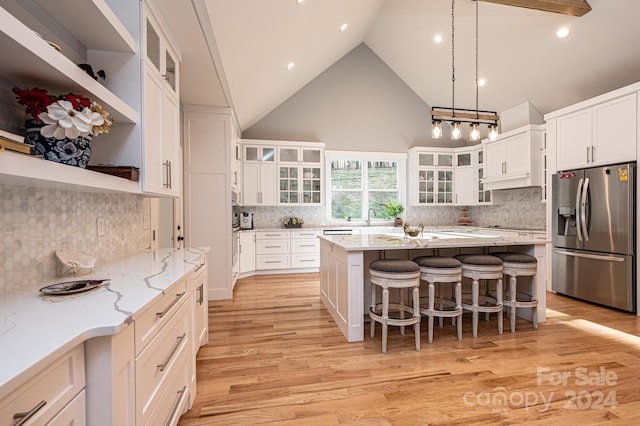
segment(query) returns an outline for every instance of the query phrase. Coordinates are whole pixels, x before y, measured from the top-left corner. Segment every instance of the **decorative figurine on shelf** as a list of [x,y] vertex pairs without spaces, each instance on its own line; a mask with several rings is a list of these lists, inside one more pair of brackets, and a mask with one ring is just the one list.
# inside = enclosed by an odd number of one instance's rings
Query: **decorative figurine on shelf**
[[32,89],[20,89],[14,86],[13,91],[19,103],[26,106],[26,113],[34,118],[27,120],[25,124],[26,130],[25,144],[32,146],[31,154],[55,162],[86,168],[91,154],[91,138],[101,133],[108,133],[112,120],[108,118],[109,113],[103,110],[101,105],[82,96],[71,93],[63,95],[51,95],[44,89],[36,87]]
[[304,222],[304,220],[300,218],[294,217],[286,217],[288,218],[284,218],[283,223],[286,229],[287,228],[301,228],[301,227]]
[[98,76],[104,80],[106,79],[106,73],[102,70],[98,70],[98,71],[94,73],[92,66],[89,64],[82,63],[84,64],[78,64],[78,68],[79,67],[83,70],[96,81],[98,80]]

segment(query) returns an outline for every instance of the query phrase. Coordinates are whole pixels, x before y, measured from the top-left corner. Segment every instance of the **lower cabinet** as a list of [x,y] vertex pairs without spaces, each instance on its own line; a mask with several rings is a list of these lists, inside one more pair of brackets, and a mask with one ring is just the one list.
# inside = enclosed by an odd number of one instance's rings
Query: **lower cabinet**
[[301,269],[319,268],[320,262],[320,254],[318,234],[322,231],[295,229],[293,230],[253,231],[241,231],[240,236],[240,273],[245,275],[257,271],[276,271],[280,273],[295,272]]
[[16,390],[0,401],[0,424],[7,425],[21,424],[74,425],[86,425],[85,406],[85,370],[84,345],[80,344],[54,361]]

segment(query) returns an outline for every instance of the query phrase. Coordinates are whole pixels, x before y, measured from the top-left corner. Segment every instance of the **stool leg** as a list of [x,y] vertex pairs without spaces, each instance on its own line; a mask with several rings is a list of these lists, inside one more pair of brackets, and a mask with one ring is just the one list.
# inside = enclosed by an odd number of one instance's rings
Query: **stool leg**
[[[441,312],[444,308],[443,295],[442,288],[442,283],[440,283],[440,284],[437,288],[437,296],[439,300],[439,309]],[[443,329],[443,318],[441,315],[439,318],[439,327]]]
[[386,288],[384,288],[382,294],[382,314],[383,318],[382,325],[382,350],[383,354],[387,354],[387,341],[388,323],[389,317],[388,313],[389,309],[389,290]]
[[[402,306],[406,306],[407,304],[405,290],[406,289],[402,288],[400,290],[400,296],[399,304]],[[400,314],[400,318],[403,319],[405,318],[405,313],[404,309],[401,308],[399,314]],[[405,335],[405,327],[400,325],[400,329],[401,335]]]
[[[460,281],[455,284],[455,297],[456,307],[455,309],[460,311],[460,314],[457,319],[457,326],[458,340],[462,340],[462,304],[461,285]],[[451,318],[456,319],[456,316]]]
[[478,309],[479,305],[479,284],[478,280],[474,278],[472,282],[472,320],[473,338],[477,338],[478,326],[479,313]]
[[516,322],[516,312],[517,306],[516,308],[517,298],[517,278],[514,276],[509,276],[509,297],[511,302],[510,311],[510,320],[511,332],[515,334]]
[[[372,283],[371,286],[371,302],[370,311],[375,311],[376,303],[376,294],[377,286]],[[375,333],[375,331],[376,321],[372,319],[370,321],[370,337],[374,339]]]
[[428,292],[429,296],[428,307],[428,343],[431,344],[433,340],[434,311],[435,301],[434,302],[435,292],[435,286],[433,282],[428,282]]
[[[501,276],[497,281],[496,298],[497,299],[496,303],[502,306],[503,296],[502,297],[503,290],[502,285],[503,287],[503,281]],[[498,334],[502,335],[503,331],[503,309],[499,309],[501,310],[497,312],[498,320]]]
[[[531,296],[532,300],[536,300],[537,302],[537,277],[538,276],[534,275],[530,277],[531,292]],[[534,329],[538,329],[537,308],[537,303],[536,306],[532,306],[532,317]]]
[[[419,297],[419,287],[413,287],[413,317],[420,318]],[[420,351],[420,321],[418,320],[414,325],[414,331],[416,347],[416,351]]]

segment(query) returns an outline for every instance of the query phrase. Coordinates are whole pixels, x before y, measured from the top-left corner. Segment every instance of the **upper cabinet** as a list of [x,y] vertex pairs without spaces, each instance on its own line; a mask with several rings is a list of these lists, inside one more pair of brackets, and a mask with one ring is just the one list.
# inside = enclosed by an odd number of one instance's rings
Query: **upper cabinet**
[[323,201],[322,193],[323,187],[324,144],[311,142],[270,141],[265,140],[244,140],[242,161],[243,205],[321,205]]
[[486,190],[497,190],[542,185],[540,164],[542,141],[544,134],[544,125],[529,125],[500,135],[496,141],[487,142],[485,148],[486,162],[483,182]]
[[638,117],[637,100],[637,93],[632,93],[554,118],[550,120],[556,127],[556,138],[557,169],[562,170],[610,164],[636,160],[637,126]]
[[144,166],[143,171],[143,192],[159,195],[181,196],[181,169],[179,123],[180,117],[178,83],[178,66],[177,55],[171,47],[167,34],[161,27],[149,7],[144,6],[143,43],[144,48],[143,109],[144,116],[143,139]]

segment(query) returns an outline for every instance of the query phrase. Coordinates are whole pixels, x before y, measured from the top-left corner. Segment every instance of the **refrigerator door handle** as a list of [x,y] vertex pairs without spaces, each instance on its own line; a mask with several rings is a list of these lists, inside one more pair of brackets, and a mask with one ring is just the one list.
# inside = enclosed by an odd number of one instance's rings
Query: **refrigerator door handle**
[[589,189],[589,178],[585,178],[583,186],[580,207],[581,205],[580,212],[581,216],[580,221],[580,225],[582,228],[582,230],[584,241],[589,241],[589,232],[587,224],[587,209],[588,207],[586,201]]
[[613,255],[599,255],[595,254],[587,253],[576,252],[558,249],[554,249],[554,253],[568,256],[584,258],[599,260],[614,262],[624,262],[626,258],[622,257]]
[[582,233],[581,216],[582,216],[581,211],[581,207],[580,202],[583,183],[583,179],[580,177],[578,184],[576,192],[576,200],[575,204],[576,208],[576,225],[577,235],[578,241],[583,241]]

